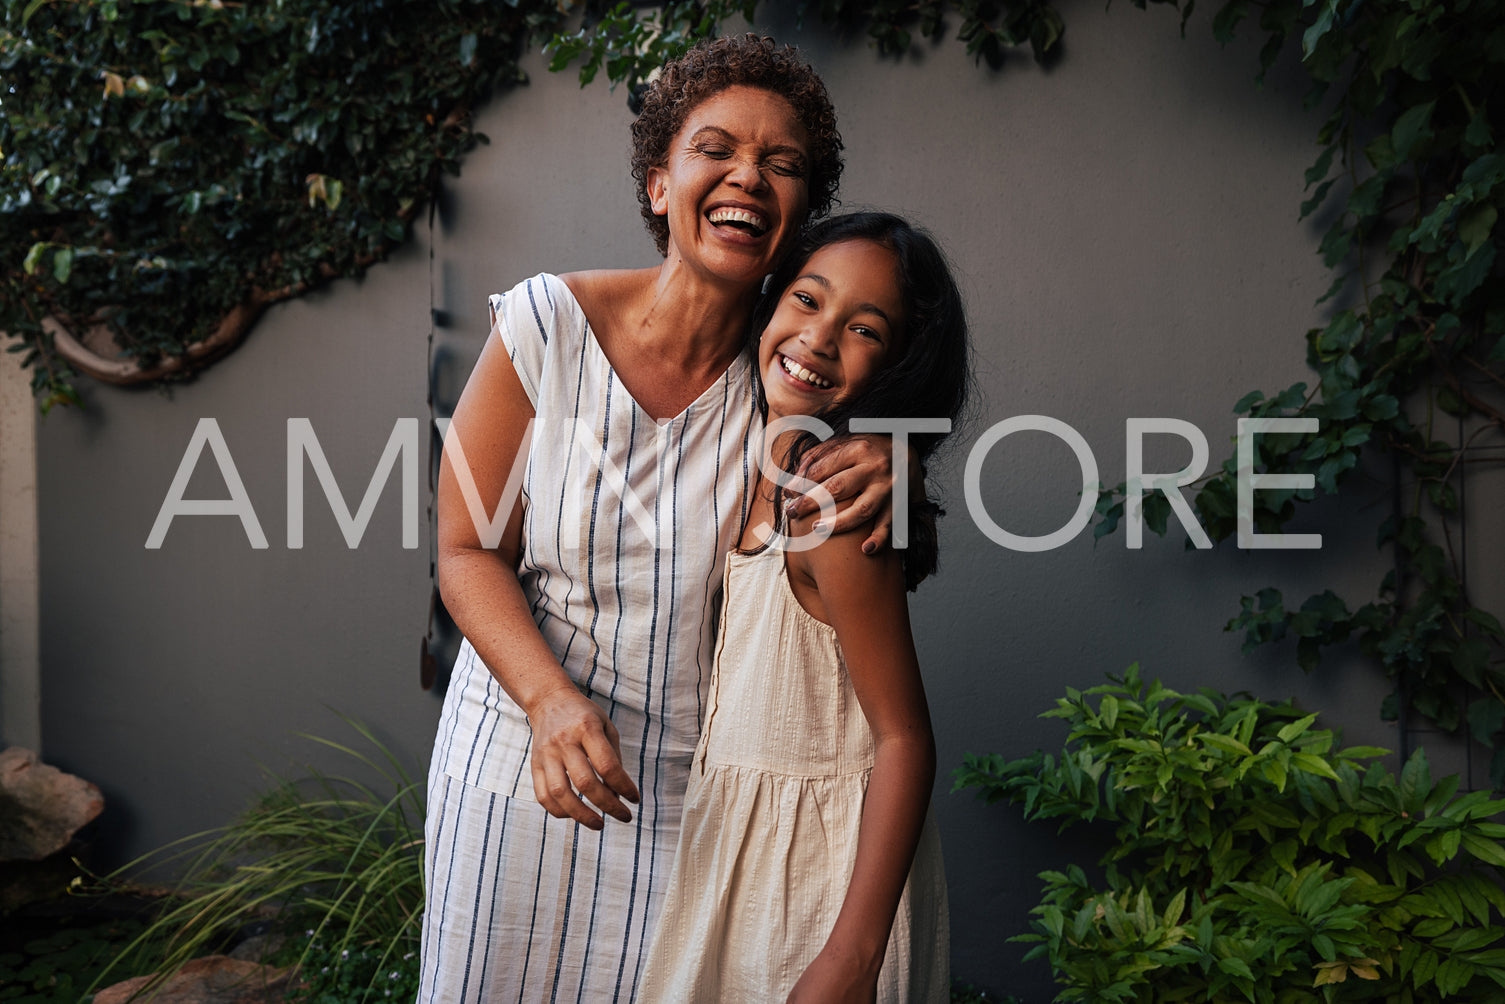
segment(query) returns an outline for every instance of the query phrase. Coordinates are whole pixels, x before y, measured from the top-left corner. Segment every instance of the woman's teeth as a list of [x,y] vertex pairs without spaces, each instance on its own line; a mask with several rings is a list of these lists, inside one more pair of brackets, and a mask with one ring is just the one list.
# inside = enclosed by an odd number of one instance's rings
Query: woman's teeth
[[785,372],[796,378],[817,388],[824,389],[831,387],[832,382],[803,367],[786,356],[780,355],[780,362]]
[[736,225],[740,229],[746,229],[756,236],[760,236],[769,228],[765,219],[757,214],[750,211],[731,207],[721,207],[708,212],[708,219],[713,225],[728,224]]

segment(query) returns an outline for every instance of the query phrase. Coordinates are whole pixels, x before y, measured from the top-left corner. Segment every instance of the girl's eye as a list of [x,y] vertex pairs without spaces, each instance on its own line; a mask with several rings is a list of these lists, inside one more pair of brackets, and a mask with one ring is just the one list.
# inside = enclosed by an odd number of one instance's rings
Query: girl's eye
[[813,308],[817,305],[813,297],[806,293],[801,291],[795,291],[791,294],[797,301],[807,307]]
[[877,342],[882,342],[882,336],[877,330],[864,326],[857,326],[852,329],[867,339]]

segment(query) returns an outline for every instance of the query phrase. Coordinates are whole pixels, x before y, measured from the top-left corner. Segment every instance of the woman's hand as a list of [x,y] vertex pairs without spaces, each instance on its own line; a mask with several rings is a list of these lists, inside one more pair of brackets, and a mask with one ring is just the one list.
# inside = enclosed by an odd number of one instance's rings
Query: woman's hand
[[[895,483],[894,442],[888,435],[860,434],[843,437],[801,465],[798,475],[820,484],[840,504],[832,523],[832,534],[846,533],[871,520],[874,526],[861,548],[869,556],[889,541],[894,520]],[[914,448],[910,445],[900,457],[905,491],[923,499],[925,481]],[[791,518],[815,512],[818,507],[814,499],[805,494],[789,502],[785,511]],[[907,514],[909,494],[901,498]]]
[[533,732],[530,762],[536,800],[555,817],[574,819],[592,830],[602,830],[605,820],[582,801],[581,795],[609,815],[625,823],[633,817],[620,798],[638,802],[639,791],[621,763],[619,732],[601,708],[572,685],[553,690],[526,709]]
[[876,1001],[878,966],[861,966],[855,959],[842,959],[828,946],[819,953],[794,986],[788,998],[788,1004],[871,1004]]

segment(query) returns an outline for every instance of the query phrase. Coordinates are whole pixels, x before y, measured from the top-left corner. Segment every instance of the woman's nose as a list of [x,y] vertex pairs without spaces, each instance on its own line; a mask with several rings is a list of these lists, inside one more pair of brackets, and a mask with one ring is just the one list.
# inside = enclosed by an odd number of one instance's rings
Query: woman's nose
[[728,179],[732,183],[749,192],[756,192],[762,190],[767,184],[759,165],[750,158],[737,158],[733,163]]

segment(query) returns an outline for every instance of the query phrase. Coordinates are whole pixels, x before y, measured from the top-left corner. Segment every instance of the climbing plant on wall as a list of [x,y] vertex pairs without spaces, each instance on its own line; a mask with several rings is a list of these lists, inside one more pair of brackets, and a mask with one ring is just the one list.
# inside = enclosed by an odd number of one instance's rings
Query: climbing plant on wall
[[266,306],[340,276],[358,275],[405,239],[411,217],[480,137],[470,128],[469,110],[495,88],[521,79],[516,61],[531,33],[555,29],[564,16],[553,2],[511,5],[480,0],[293,0],[251,3],[190,0],[4,0],[0,45],[0,212],[7,222],[0,238],[0,328],[32,372],[41,406],[73,400],[72,369],[117,382],[141,382],[181,375],[234,345]]
[[[522,79],[516,60],[529,40],[544,41],[560,30],[574,6],[592,28],[559,43],[562,62],[579,53],[579,39],[614,40],[606,65],[613,78],[635,82],[646,69],[755,3],[668,4],[654,33],[626,31],[637,22],[629,5],[528,0],[285,0],[248,4],[213,0],[0,0],[0,105],[0,211],[7,223],[0,241],[0,328],[31,373],[41,407],[75,400],[74,371],[120,384],[178,379],[233,347],[267,306],[337,277],[358,275],[406,239],[410,220],[479,138],[468,122],[472,107],[496,88]],[[921,30],[937,34],[940,10],[961,9],[973,51],[996,61],[1005,45],[1028,40],[1043,54],[1060,34],[1060,21],[1046,4],[1015,0],[995,26],[975,3],[927,6]],[[886,4],[824,3],[819,14],[827,20],[870,23],[873,36],[889,50],[909,43],[902,9]],[[588,80],[604,57],[589,57],[581,75]]]
[[[1252,468],[1310,475],[1313,488],[1254,493],[1253,528],[1274,533],[1291,522],[1301,504],[1338,491],[1364,459],[1393,483],[1390,511],[1377,528],[1377,545],[1395,558],[1372,598],[1353,606],[1330,589],[1292,605],[1273,587],[1246,598],[1228,628],[1245,633],[1246,649],[1294,635],[1299,664],[1312,671],[1329,647],[1353,640],[1396,684],[1383,714],[1402,719],[1413,713],[1495,747],[1490,781],[1505,788],[1505,636],[1496,615],[1475,605],[1469,593],[1465,551],[1465,475],[1505,461],[1505,289],[1500,280],[1505,229],[1496,225],[1505,200],[1505,156],[1497,150],[1505,116],[1505,5],[1497,0],[1465,0],[1444,4],[1419,0],[1281,0],[1258,4],[1235,0],[1217,11],[1212,29],[1224,43],[1249,15],[1265,34],[1261,74],[1293,46],[1312,84],[1307,104],[1326,108],[1300,214],[1327,222],[1319,253],[1334,277],[1324,297],[1329,321],[1306,334],[1306,361],[1316,378],[1269,394],[1251,390],[1234,407],[1244,416],[1317,419],[1317,432],[1258,438]],[[1202,484],[1194,506],[1214,541],[1237,535],[1237,456]],[[1099,500],[1100,534],[1112,531],[1124,513],[1123,486]],[[1145,522],[1163,534],[1170,506],[1159,494],[1147,496]]]

